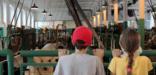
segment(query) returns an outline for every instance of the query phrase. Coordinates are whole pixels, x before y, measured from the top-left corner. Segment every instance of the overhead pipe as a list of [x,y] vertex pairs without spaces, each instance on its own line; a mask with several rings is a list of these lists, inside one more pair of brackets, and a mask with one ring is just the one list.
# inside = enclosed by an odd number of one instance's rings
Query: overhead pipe
[[10,25],[12,25],[12,24],[17,12],[17,9],[20,3],[20,0],[19,0],[15,9],[13,18],[12,19]]
[[91,19],[93,12],[91,9],[83,9],[81,10],[90,12],[91,15],[90,16]]
[[31,11],[31,7],[33,4],[34,0],[32,0],[31,5],[29,9],[29,11],[28,15],[26,19],[26,26],[28,23],[28,19]]
[[22,11],[22,10],[24,3],[25,0],[23,0],[22,5],[19,12],[15,22],[15,28],[17,24],[17,22]]
[[13,59],[13,53],[9,50],[1,50],[0,52],[0,56],[6,56],[7,58],[7,60],[8,64],[7,62],[8,67],[7,65],[8,69],[8,75],[14,75],[14,63],[13,65],[14,59],[13,61],[14,57]]
[[73,10],[77,19],[80,24],[78,25],[82,25],[80,18],[76,9],[73,1],[72,0],[68,0],[70,1],[73,8]]
[[94,35],[94,36],[96,39],[98,43],[100,49],[101,48],[105,48],[102,42],[93,28],[92,25],[83,11],[77,1],[78,0],[71,0],[73,1],[75,6],[82,17],[85,22],[86,22],[88,26],[92,31]]
[[7,36],[10,36],[10,33],[12,33],[11,29],[12,25],[13,22],[16,16],[18,5],[19,7],[20,1],[21,0],[18,0],[18,2],[15,9],[13,17],[10,24],[9,24],[7,28],[8,32],[7,31]]
[[75,9],[74,8],[74,7],[71,2],[70,0],[65,0],[67,6],[69,11],[73,17],[74,21],[76,25],[77,26],[82,25],[82,24]]
[[80,25],[79,24],[75,18],[75,16],[72,10],[70,5],[69,4],[68,0],[65,0],[67,6],[69,11],[73,18],[76,25]]

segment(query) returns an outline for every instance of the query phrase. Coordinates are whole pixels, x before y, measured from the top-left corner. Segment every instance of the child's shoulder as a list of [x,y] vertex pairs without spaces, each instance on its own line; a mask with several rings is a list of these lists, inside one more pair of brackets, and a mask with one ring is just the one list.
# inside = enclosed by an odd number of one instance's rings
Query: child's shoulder
[[114,57],[110,60],[113,62],[121,61],[123,58],[119,57]]
[[122,59],[122,57],[113,57],[112,60],[118,60]]
[[72,55],[66,55],[62,56],[58,59],[63,60],[64,60],[68,59],[72,57]]
[[139,60],[146,61],[150,61],[150,58],[146,56],[138,56],[137,59]]

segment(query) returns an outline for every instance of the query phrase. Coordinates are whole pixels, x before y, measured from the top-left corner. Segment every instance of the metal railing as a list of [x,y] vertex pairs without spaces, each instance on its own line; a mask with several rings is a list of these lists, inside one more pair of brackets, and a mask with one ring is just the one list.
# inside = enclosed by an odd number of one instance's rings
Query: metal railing
[[[40,56],[44,57],[45,56],[58,56],[58,51],[46,51],[42,50],[44,51],[20,51],[20,55],[23,57],[27,58],[28,61],[24,63],[21,63],[20,68],[20,75],[23,75],[25,70],[24,68],[28,66],[43,67],[48,67],[46,66],[51,67],[56,66],[57,63],[36,63],[33,61],[33,57]],[[7,57],[7,61],[8,63],[7,62],[8,68],[8,75],[14,75],[14,63],[13,65],[14,60],[13,53],[9,50],[5,49],[7,50],[4,50],[0,51],[0,56]],[[156,56],[156,51],[154,50],[144,50],[142,54],[142,55],[149,56]],[[106,51],[105,50],[104,55],[111,58],[112,56],[111,51]],[[3,67],[2,63],[3,65],[3,62],[0,62],[0,75],[3,75],[3,68],[1,67]],[[155,75],[156,75],[156,70],[155,68],[151,73]],[[89,49],[88,54],[92,54],[94,53],[90,50]],[[156,62],[153,62],[153,66],[156,68]],[[104,66],[108,66],[109,63],[104,63]],[[107,74],[109,74],[109,70],[106,70]],[[72,53],[75,51],[70,51],[70,53]]]
[[[10,50],[6,49],[0,51],[0,56],[8,58],[7,59],[7,63],[8,71],[8,75],[14,75],[14,66],[13,62],[14,62],[13,54]],[[0,75],[3,75],[3,64],[2,66],[3,62],[0,62]]]
[[[31,58],[38,56],[58,56],[58,51],[56,50],[57,51],[52,50],[54,51],[46,51],[42,50],[44,51],[20,51],[20,53],[22,57],[26,57],[28,60],[28,62],[26,63],[21,64],[20,71],[20,75],[23,75],[24,71],[24,67],[29,66],[42,67],[45,66],[43,67],[50,66],[56,66],[57,63],[37,63],[33,62],[33,59]],[[144,50],[142,54],[142,55],[151,56],[156,56],[156,51],[152,50]],[[105,50],[104,55],[111,58],[112,56],[112,52],[110,51],[106,51]],[[90,50],[86,53],[90,54],[93,54],[93,51]],[[156,67],[156,62],[153,62],[153,66]],[[104,66],[108,66],[109,63],[104,63]],[[109,74],[109,70],[106,70],[106,73]],[[71,51],[68,53],[72,53],[75,51]]]
[[20,54],[22,57],[26,57],[27,61],[26,63],[22,63],[20,66],[20,75],[23,75],[24,73],[24,69],[25,71],[24,67],[25,68],[28,66],[41,67],[52,67],[56,65],[56,63],[36,63],[33,61],[33,57],[40,56],[42,57],[47,56],[57,56],[58,54],[58,52],[56,51],[20,51]]

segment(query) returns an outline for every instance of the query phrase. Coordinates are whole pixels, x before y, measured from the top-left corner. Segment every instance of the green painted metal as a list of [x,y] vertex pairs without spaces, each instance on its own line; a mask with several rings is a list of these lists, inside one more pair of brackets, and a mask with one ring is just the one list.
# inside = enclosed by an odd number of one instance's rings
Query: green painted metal
[[[20,51],[21,56],[25,57],[29,57],[40,56],[58,56],[58,51],[57,50],[53,51],[55,50],[51,51],[43,51],[45,50],[41,51],[26,51],[22,50],[24,51]],[[143,50],[143,51],[142,55],[149,56],[156,56],[156,50]],[[110,57],[112,56],[112,54],[111,50],[105,50],[104,55]],[[92,50],[88,50],[88,52],[87,53],[92,55],[93,53],[93,51]],[[74,52],[75,51],[71,51],[69,52],[70,54]]]
[[58,56],[58,51],[43,51],[45,50],[41,51],[28,51],[22,50],[21,52],[20,50],[20,55],[23,57],[25,57],[29,60],[25,63],[22,63],[20,66],[20,75],[23,75],[24,73],[24,68],[28,66],[40,67],[44,67],[49,66],[47,67],[52,67],[56,65],[56,63],[36,63],[33,61],[33,57],[38,56]]
[[6,49],[0,51],[0,56],[4,56],[7,57],[7,61],[8,63],[7,62],[8,66],[8,75],[14,75],[14,66],[13,62],[14,62],[13,54],[10,50]]
[[4,28],[2,27],[0,27],[0,37],[4,36]]
[[46,67],[52,66],[56,66],[56,63],[23,63],[22,66],[26,66],[25,67],[29,65],[29,66],[42,67],[48,66]]
[[138,30],[141,36],[141,45],[143,49],[144,47],[144,40],[145,36],[144,25],[144,19],[140,19],[139,21],[138,19]]
[[[37,63],[33,62],[33,57],[38,56],[58,56],[58,51],[57,50],[53,51],[55,50],[49,51],[43,51],[45,50],[41,51],[29,51],[23,50],[21,51],[20,52],[20,53],[22,57],[26,57],[28,60],[28,62],[24,63],[21,64],[20,69],[20,75],[23,75],[24,73],[24,68],[28,66],[41,67],[49,66],[48,67],[56,66],[57,63]],[[142,54],[142,55],[151,56],[156,56],[156,51],[154,50],[144,50]],[[104,55],[107,57],[112,57],[112,53],[111,50],[105,50]],[[93,53],[93,52],[90,48],[90,51],[89,49],[87,53],[92,55]],[[156,62],[153,62],[153,66],[156,67]],[[104,63],[105,66],[108,66],[110,64],[108,63]],[[74,52],[73,50],[69,52],[70,54]]]
[[3,64],[4,63],[0,62],[0,75],[3,75]]
[[[20,65],[24,67],[28,66],[41,67],[49,67],[56,66],[58,64],[56,63],[23,63],[25,64]],[[156,62],[152,62],[153,66],[156,67]],[[108,63],[104,63],[105,66],[108,66],[110,64]]]
[[1,37],[5,43],[4,47],[5,46],[4,48],[7,49],[10,42],[10,37]]
[[20,75],[23,75],[24,73],[24,67],[30,66],[37,67],[52,67],[56,66],[57,63],[24,63],[20,65]]
[[36,50],[30,51],[22,50],[21,52],[20,50],[20,55],[23,57],[28,57],[41,56],[58,56],[58,51],[56,50],[55,52],[54,50],[50,51],[44,51],[46,50],[40,51],[34,51]]

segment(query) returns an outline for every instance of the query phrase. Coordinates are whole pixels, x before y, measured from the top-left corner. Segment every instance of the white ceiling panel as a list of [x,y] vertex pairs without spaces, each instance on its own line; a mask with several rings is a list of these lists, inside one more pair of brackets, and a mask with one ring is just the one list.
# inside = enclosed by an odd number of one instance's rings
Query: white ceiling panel
[[[70,15],[67,7],[65,3],[65,0],[34,0],[36,4],[39,8],[38,10],[32,10],[35,14],[36,19],[35,17],[35,19],[39,21],[40,19],[41,21],[45,20],[44,18],[43,20],[44,17],[45,16],[40,13],[44,10],[42,9],[46,9],[48,12],[48,14],[47,15],[51,12],[53,16],[52,18],[48,16],[47,17],[46,15],[46,20],[51,20],[51,19],[54,20],[72,20],[72,19],[71,15]],[[99,4],[99,1],[100,1],[104,2],[105,0],[78,0],[79,3],[83,10],[84,9],[90,9],[94,11],[95,11]],[[25,0],[24,6],[28,8],[30,8],[30,7],[32,0]],[[137,6],[138,8],[138,3],[136,3],[136,4],[129,7],[130,9],[134,9],[133,8],[137,10],[138,9]],[[146,1],[146,9],[150,9],[148,4],[147,1],[148,0],[144,0]],[[156,0],[152,0],[152,4],[156,6]],[[12,0],[15,1],[19,1],[17,0]],[[122,3],[122,0],[119,1]],[[131,1],[133,0],[128,0]]]

